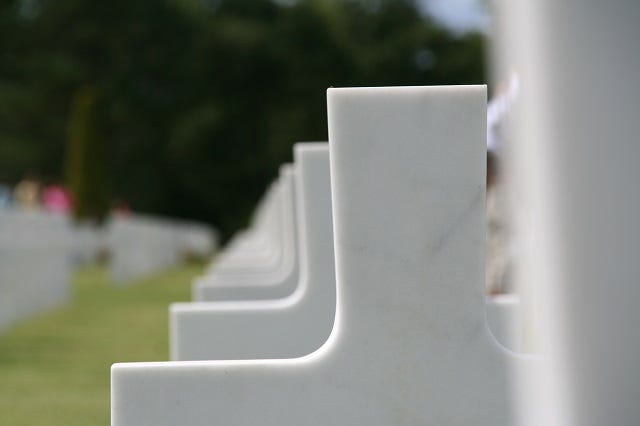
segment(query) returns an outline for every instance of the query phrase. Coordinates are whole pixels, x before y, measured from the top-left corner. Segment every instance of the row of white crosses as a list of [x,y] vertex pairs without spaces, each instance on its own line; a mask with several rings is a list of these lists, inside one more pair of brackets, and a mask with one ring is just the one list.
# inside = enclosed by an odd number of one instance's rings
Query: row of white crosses
[[[328,151],[322,144],[297,146],[293,173],[284,170],[273,201],[282,211],[296,211],[297,227],[272,227],[275,250],[260,236],[269,233],[258,227],[233,244],[235,249],[195,285],[200,302],[171,306],[171,343],[173,363],[115,364],[112,369],[112,425],[213,424],[270,425],[509,424],[508,372],[527,360],[497,345],[486,324],[483,280],[485,237],[484,225],[486,94],[484,86],[451,87],[330,89],[328,93],[330,180],[327,165]],[[298,268],[283,267],[287,244],[295,245],[298,232]],[[242,267],[243,259],[260,258],[263,264]],[[234,297],[215,288],[240,288]],[[287,280],[294,276],[297,283],[292,289]],[[260,215],[256,224],[269,222]]]
[[183,253],[206,255],[212,252],[216,244],[215,233],[210,227],[198,223],[154,218],[138,215],[111,218],[106,227],[75,223],[69,215],[28,208],[0,208],[0,330],[5,329],[17,322],[63,306],[71,299],[71,279],[74,265],[96,262],[102,253],[110,252],[110,265],[113,276],[119,281],[128,282],[149,274],[156,273],[177,263]]
[[250,234],[243,234],[240,238],[233,241],[230,248],[217,259],[211,274],[194,282],[194,293],[196,300],[210,301],[225,300],[273,299],[291,294],[296,287],[300,277],[297,252],[298,246],[298,229],[295,218],[295,189],[293,165],[286,165],[281,168],[280,179],[267,194],[263,204],[258,208],[255,226]]
[[[252,235],[275,234],[273,245],[266,245],[259,239],[242,239],[207,277],[196,281],[194,295],[203,302],[175,304],[171,306],[170,341],[172,360],[295,358],[311,353],[326,341],[331,331],[335,315],[335,281],[331,213],[331,201],[328,148],[326,143],[298,144],[295,149],[295,166],[285,166],[280,180],[267,194],[258,214]],[[247,257],[255,262],[257,253],[269,260],[256,267],[256,263],[247,263],[248,268],[232,268],[227,259]],[[283,214],[270,226],[266,219],[283,210]]]
[[[640,48],[640,2],[626,0],[566,2],[542,0],[509,2],[499,6],[497,68],[515,68],[520,74],[522,92],[515,114],[514,138],[506,153],[520,241],[517,282],[523,306],[520,314],[514,305],[485,305],[483,292],[484,238],[485,91],[483,87],[330,89],[328,95],[329,133],[335,286],[333,294],[323,261],[321,245],[322,209],[306,210],[315,199],[301,182],[297,186],[300,284],[291,296],[268,299],[263,295],[250,300],[213,299],[172,307],[172,355],[177,362],[115,365],[112,370],[112,425],[514,425],[591,426],[640,424],[640,333],[640,225],[640,118]],[[263,220],[255,220],[258,231],[239,238],[225,268],[213,270],[197,287],[233,286],[233,277],[261,273],[254,268],[237,270],[248,258],[274,273],[283,250],[284,234],[264,236]],[[505,329],[516,323],[514,315],[522,322],[523,347],[536,355],[516,354],[496,344],[486,323]],[[303,177],[307,152],[304,146],[296,150],[296,168]],[[304,335],[299,331],[329,319],[330,332],[320,327]],[[243,277],[241,288],[260,288],[260,282]],[[302,341],[310,350],[289,345]]]
[[106,236],[110,257],[110,270],[112,278],[119,283],[125,283],[154,274],[178,264],[185,253],[193,251],[197,254],[205,255],[211,252],[215,246],[215,232],[205,225],[164,218],[136,214],[132,215],[113,217],[108,224]]
[[114,218],[110,224],[109,241],[109,246],[113,248],[110,252],[110,274],[116,282],[123,283],[147,276],[175,265],[179,262],[180,254],[178,249],[179,237],[178,230],[168,221],[164,221],[154,218],[136,215],[137,216]]
[[215,230],[206,224],[195,222],[138,214],[111,217],[104,233],[95,228],[94,232],[99,232],[103,244],[101,248],[107,250],[110,255],[110,274],[114,281],[120,285],[134,282],[138,279],[144,278],[167,269],[178,264],[185,255],[193,255],[203,257],[213,252],[217,244],[217,235]]
[[18,321],[61,306],[69,300],[71,294],[70,283],[74,242],[72,222],[68,217],[48,212],[28,209],[0,209],[0,329],[4,329]]

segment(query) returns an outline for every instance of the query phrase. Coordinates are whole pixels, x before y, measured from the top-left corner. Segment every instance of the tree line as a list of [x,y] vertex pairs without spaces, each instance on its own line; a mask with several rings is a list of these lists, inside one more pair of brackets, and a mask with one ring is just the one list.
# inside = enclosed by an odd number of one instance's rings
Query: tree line
[[291,145],[297,141],[314,141],[327,139],[325,90],[331,86],[472,84],[484,82],[484,38],[479,34],[454,35],[422,13],[411,0],[301,0],[290,2],[263,0],[115,0],[107,2],[79,0],[3,0],[0,6],[0,181],[13,184],[29,171],[46,178],[63,181],[73,190],[81,215],[101,217],[113,199],[125,200],[134,210],[207,221],[217,226],[226,237],[247,222],[251,210],[282,162],[291,160]]

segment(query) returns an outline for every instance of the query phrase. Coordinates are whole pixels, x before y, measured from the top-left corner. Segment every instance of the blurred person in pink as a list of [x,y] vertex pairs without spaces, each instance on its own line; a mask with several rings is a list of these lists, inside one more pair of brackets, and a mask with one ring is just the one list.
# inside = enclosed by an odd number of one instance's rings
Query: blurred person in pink
[[69,191],[61,184],[52,184],[45,187],[42,192],[42,204],[45,209],[52,212],[61,213],[70,213],[73,207],[73,200]]

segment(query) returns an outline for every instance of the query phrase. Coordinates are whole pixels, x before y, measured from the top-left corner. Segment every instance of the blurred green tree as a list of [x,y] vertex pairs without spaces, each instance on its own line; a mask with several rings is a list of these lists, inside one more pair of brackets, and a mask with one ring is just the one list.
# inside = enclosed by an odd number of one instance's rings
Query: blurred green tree
[[484,82],[484,37],[479,34],[454,35],[421,13],[412,0],[156,0],[116,0],[109,2],[88,2],[84,0],[6,0],[0,3],[0,181],[16,182],[28,169],[56,177],[63,176],[65,144],[75,116],[68,106],[80,87],[91,86],[100,96],[101,133],[105,170],[112,170],[102,187],[112,189],[111,194],[128,202],[134,210],[204,220],[218,226],[225,237],[245,224],[255,203],[282,162],[291,161],[291,145],[296,141],[327,140],[325,89],[330,86],[468,84]]
[[103,136],[102,106],[100,96],[94,87],[86,86],[78,90],[74,98],[69,120],[68,141],[66,153],[66,183],[74,198],[75,215],[78,220],[103,221],[107,215],[110,201],[109,182],[107,167],[106,146]]

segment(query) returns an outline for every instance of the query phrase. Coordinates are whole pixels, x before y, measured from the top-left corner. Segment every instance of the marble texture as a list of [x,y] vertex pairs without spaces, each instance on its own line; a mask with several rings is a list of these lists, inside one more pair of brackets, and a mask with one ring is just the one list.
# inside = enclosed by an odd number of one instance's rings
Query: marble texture
[[266,359],[271,358],[295,358],[311,353],[326,341],[332,329],[335,316],[335,280],[328,143],[301,143],[294,146],[294,156],[299,175],[297,193],[297,220],[299,232],[300,262],[300,280],[294,292],[286,298],[255,301],[189,303],[177,303],[172,305],[170,311],[170,343],[172,360]]
[[305,357],[289,360],[205,361],[119,364],[112,365],[112,426],[189,424],[193,426],[218,424],[283,426],[290,425],[503,425],[508,424],[506,365],[515,358],[495,342],[486,326],[484,304],[484,227],[486,92],[485,86],[437,87],[328,89],[328,109],[337,287],[336,321],[330,338],[319,350]]

